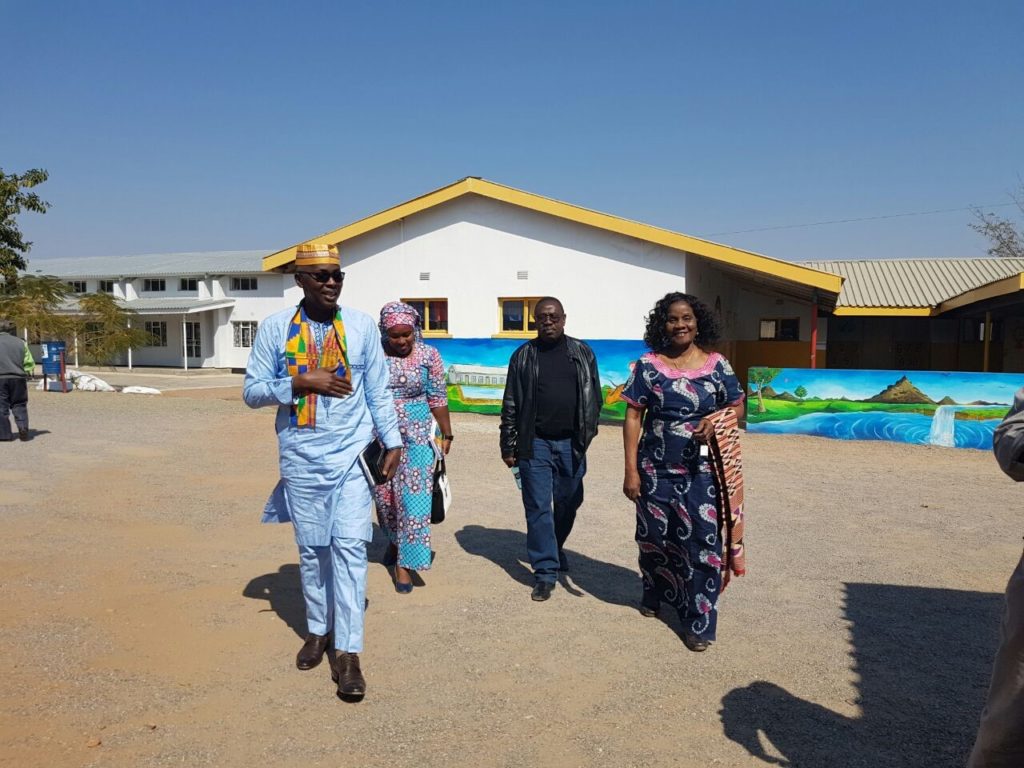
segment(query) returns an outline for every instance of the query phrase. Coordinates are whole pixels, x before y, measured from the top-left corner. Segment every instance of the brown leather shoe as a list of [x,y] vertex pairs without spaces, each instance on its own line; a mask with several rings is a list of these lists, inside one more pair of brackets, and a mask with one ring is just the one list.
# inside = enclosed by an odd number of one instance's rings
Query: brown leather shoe
[[319,665],[330,642],[331,638],[331,633],[322,636],[310,633],[307,636],[304,644],[297,655],[296,660],[296,665],[299,670],[309,670]]
[[332,678],[337,684],[337,695],[344,700],[359,700],[364,697],[366,689],[366,682],[361,672],[358,654],[342,652],[338,652],[332,661]]

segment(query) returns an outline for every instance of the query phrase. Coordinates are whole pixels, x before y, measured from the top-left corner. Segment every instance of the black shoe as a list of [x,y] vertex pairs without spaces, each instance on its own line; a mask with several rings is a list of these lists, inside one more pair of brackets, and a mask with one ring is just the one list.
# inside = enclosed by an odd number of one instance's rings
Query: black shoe
[[358,654],[352,653],[338,652],[332,662],[331,666],[332,674],[332,679],[337,685],[337,693],[338,697],[348,701],[359,701],[365,696],[366,688],[366,682],[361,672]]
[[656,593],[645,590],[642,597],[639,607],[639,611],[643,617],[657,617],[660,606],[660,600],[657,598]]
[[554,585],[549,582],[537,582],[533,589],[531,596],[531,600],[540,602],[548,600],[551,596]]
[[309,670],[319,665],[327,648],[330,643],[331,637],[331,633],[322,636],[311,633],[307,636],[304,644],[298,653],[296,659],[296,665],[299,670]]
[[22,441],[29,441],[29,432],[27,428],[18,430],[19,438]]
[[691,652],[704,652],[709,648],[710,642],[696,635],[688,633],[685,633],[683,637],[684,644]]
[[561,572],[568,572],[570,569],[569,563],[566,555],[562,549],[559,549],[558,554],[559,562],[559,566],[558,570]]

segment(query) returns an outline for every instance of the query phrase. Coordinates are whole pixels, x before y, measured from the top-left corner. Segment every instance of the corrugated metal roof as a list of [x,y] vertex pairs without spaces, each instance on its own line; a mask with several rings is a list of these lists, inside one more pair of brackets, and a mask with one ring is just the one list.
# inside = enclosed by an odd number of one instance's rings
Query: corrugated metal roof
[[846,278],[836,307],[932,308],[953,297],[998,280],[1024,272],[1024,259],[994,258],[966,258],[962,259],[936,259],[821,261],[802,262],[804,266],[838,275]]
[[26,273],[53,275],[62,278],[109,278],[145,276],[198,276],[208,274],[258,274],[262,272],[262,259],[271,252],[263,250],[229,251],[152,254],[118,256],[74,257],[30,260]]
[[[206,298],[202,299],[182,297],[178,298],[136,299],[127,301],[120,299],[116,300],[119,305],[140,314],[181,314],[230,307],[236,303],[234,298]],[[62,304],[59,311],[66,312],[78,312],[79,304],[77,297],[69,297]]]
[[208,298],[204,299],[172,298],[153,299],[148,298],[118,302],[127,309],[143,314],[176,313],[185,313],[234,306],[235,300],[231,298]]

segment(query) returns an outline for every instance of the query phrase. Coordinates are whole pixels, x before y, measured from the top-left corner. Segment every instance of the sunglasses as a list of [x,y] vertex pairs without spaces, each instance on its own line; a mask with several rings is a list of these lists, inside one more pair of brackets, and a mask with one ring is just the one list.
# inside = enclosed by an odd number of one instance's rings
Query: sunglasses
[[344,271],[338,270],[330,271],[323,270],[316,272],[308,272],[300,271],[296,273],[308,277],[319,283],[323,284],[332,279],[337,283],[343,282],[345,275]]

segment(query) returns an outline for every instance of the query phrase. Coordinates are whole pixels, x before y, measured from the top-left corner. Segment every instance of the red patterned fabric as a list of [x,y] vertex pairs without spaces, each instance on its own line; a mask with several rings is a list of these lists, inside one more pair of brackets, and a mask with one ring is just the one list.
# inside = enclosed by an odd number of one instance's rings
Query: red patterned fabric
[[707,416],[715,427],[715,439],[711,447],[713,460],[712,465],[718,488],[719,531],[723,534],[723,590],[732,576],[741,576],[746,574],[746,564],[744,540],[744,525],[745,517],[742,460],[739,423],[734,408],[725,407]]

